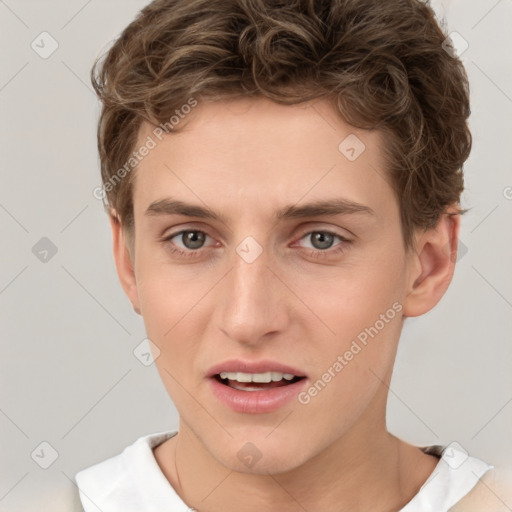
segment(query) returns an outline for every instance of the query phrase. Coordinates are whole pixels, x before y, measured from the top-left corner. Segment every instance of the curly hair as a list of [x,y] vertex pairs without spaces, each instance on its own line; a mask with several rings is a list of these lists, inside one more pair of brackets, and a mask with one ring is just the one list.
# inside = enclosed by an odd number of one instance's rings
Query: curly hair
[[91,70],[91,82],[102,103],[97,135],[106,210],[132,232],[134,222],[132,193],[134,172],[114,184],[113,179],[132,154],[143,120],[160,126],[192,98],[214,100],[227,98],[263,96],[281,104],[294,104],[318,98],[330,98],[344,121],[357,128],[381,131],[385,139],[384,155],[389,167],[386,171],[399,205],[404,245],[411,248],[414,230],[433,228],[442,214],[462,214],[459,204],[463,186],[463,164],[469,155],[473,141],[466,121],[470,114],[468,79],[463,64],[453,51],[445,50],[450,41],[439,25],[431,6],[418,0],[210,0],[154,0],[140,11],[114,42],[104,57],[97,58]]

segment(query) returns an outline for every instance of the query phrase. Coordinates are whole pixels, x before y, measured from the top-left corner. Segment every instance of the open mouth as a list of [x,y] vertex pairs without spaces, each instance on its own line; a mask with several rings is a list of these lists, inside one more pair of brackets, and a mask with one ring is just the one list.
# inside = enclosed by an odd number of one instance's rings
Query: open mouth
[[[215,367],[209,377],[212,393],[223,405],[238,413],[247,414],[258,414],[271,413],[293,401],[307,384],[309,376],[297,374],[300,370],[292,370],[292,368],[281,365],[282,369],[291,373],[269,370],[256,372],[229,371]],[[244,366],[238,363],[237,367]],[[280,366],[274,363],[274,367]],[[232,369],[234,364],[230,364]],[[249,365],[245,365],[246,370]]]
[[286,386],[304,379],[306,377],[293,376],[288,374],[285,376],[277,374],[272,375],[270,382],[256,382],[249,377],[243,377],[231,378],[235,375],[228,375],[225,373],[217,374],[214,377],[218,382],[231,388],[243,391],[257,391]]

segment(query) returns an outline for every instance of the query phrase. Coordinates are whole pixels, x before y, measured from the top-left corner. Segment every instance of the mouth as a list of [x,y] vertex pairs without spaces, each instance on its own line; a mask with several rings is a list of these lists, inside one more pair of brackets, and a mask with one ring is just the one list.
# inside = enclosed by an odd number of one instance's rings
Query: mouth
[[308,375],[302,369],[285,364],[278,360],[265,359],[255,360],[231,359],[217,364],[205,372],[210,384],[210,390],[217,400],[226,407],[238,413],[258,414],[271,413],[292,402],[307,385],[309,381]]
[[249,373],[221,371],[210,375],[209,379],[211,392],[219,402],[233,411],[246,414],[256,414],[271,413],[292,402],[306,386],[308,382],[308,377],[274,371],[269,371],[262,373]]
[[280,372],[269,372],[253,374],[238,372],[222,372],[213,376],[216,381],[228,387],[241,391],[253,392],[288,386],[306,378],[303,376],[296,376],[292,374],[284,374]]

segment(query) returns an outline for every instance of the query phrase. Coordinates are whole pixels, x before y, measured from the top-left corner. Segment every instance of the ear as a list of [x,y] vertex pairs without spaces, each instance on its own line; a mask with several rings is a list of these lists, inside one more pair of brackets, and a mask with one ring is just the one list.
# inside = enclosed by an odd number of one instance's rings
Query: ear
[[411,251],[408,262],[407,292],[403,305],[404,317],[413,317],[422,315],[431,310],[440,300],[448,288],[453,276],[457,255],[458,238],[460,226],[460,215],[450,211],[442,215],[435,227],[416,235],[415,244],[415,249]]
[[110,215],[110,223],[112,231],[113,243],[113,252],[118,276],[121,284],[132,305],[135,312],[141,314],[133,263],[129,252],[127,243],[121,221],[117,213],[114,210]]

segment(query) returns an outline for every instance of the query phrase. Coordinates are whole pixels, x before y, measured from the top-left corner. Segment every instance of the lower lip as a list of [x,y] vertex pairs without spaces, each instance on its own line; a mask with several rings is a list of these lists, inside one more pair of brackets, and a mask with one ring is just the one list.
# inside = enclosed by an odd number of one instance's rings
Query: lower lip
[[294,383],[269,389],[263,389],[260,391],[241,391],[220,383],[215,377],[211,377],[210,380],[213,394],[224,404],[236,412],[255,414],[272,412],[278,409],[297,396],[300,391],[305,387],[308,378],[304,378]]

